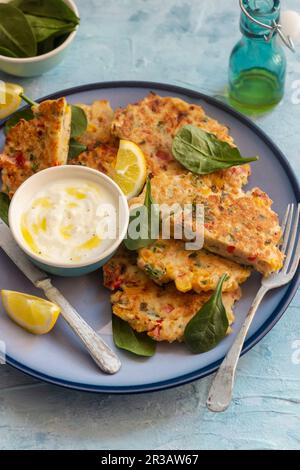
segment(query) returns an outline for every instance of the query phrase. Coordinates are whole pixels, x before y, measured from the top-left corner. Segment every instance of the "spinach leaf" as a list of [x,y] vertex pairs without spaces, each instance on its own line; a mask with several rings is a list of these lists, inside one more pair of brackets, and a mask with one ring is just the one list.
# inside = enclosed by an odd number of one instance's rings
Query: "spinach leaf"
[[47,53],[53,50],[57,47],[56,44],[56,39],[58,39],[54,36],[50,37],[49,37],[43,41],[39,42],[38,45],[38,55],[46,54]]
[[76,25],[79,24],[79,18],[75,14],[71,8],[62,0],[13,0],[10,4],[15,6],[25,13],[30,15],[50,18],[54,18],[60,20],[70,21]]
[[152,231],[159,232],[159,226],[156,231],[152,226],[152,222],[159,219],[159,210],[152,197],[151,192],[151,181],[148,177],[146,184],[146,191],[144,205],[136,208],[131,211],[127,236],[124,240],[124,244],[128,250],[133,251],[146,247],[155,241],[158,237],[158,233],[152,234]]
[[51,37],[55,37],[63,34],[67,32],[69,33],[73,31],[75,27],[73,23],[60,20],[54,18],[50,18],[34,16],[25,14],[26,18],[31,27],[36,39],[38,43],[43,41]]
[[8,196],[4,193],[0,192],[0,217],[8,226],[8,213],[10,202],[10,200]]
[[87,150],[87,147],[79,142],[75,138],[80,136],[86,131],[88,123],[86,114],[83,109],[75,105],[71,105],[72,114],[71,129],[71,137],[69,145],[69,149],[68,160],[72,160],[78,156],[83,152]]
[[75,158],[81,154],[81,153],[86,151],[87,149],[88,148],[84,145],[80,143],[73,138],[71,138],[69,143],[69,147],[68,160],[71,160]]
[[70,33],[66,33],[64,32],[61,34],[56,36],[52,36],[43,41],[42,41],[38,43],[38,55],[41,55],[51,51],[55,49],[65,42],[65,41],[68,37]]
[[77,106],[73,105],[71,105],[72,114],[71,131],[71,137],[73,138],[81,136],[81,135],[86,131],[88,123],[86,114],[83,109]]
[[226,335],[229,324],[225,308],[222,299],[222,286],[228,275],[224,274],[220,279],[216,290],[211,297],[202,307],[186,326],[184,334],[184,340],[189,349],[194,353],[204,353],[214,348]]
[[129,324],[113,314],[112,320],[113,334],[114,342],[117,347],[131,352],[137,355],[146,357],[150,357],[155,354],[156,346],[156,342],[149,337],[146,333],[138,333],[133,330]]
[[191,172],[199,174],[208,174],[216,171],[251,162],[258,160],[258,157],[243,158],[237,148],[231,147],[228,143],[221,141],[211,134],[193,125],[187,125],[180,129],[173,141],[172,152],[175,159]]
[[17,55],[12,51],[4,47],[1,47],[0,45],[0,55],[2,55],[8,57],[12,57],[17,58]]
[[8,132],[9,132],[11,128],[15,126],[21,119],[26,119],[24,120],[28,121],[34,118],[34,115],[31,108],[30,107],[26,107],[26,108],[19,111],[13,114],[5,123],[4,132],[6,136]]
[[22,58],[35,56],[37,52],[37,45],[35,37],[31,28],[24,14],[20,10],[9,4],[0,4],[0,46],[10,51],[18,57]]
[[56,37],[54,37],[54,48],[56,48],[58,47],[65,42],[68,37],[70,33],[64,33]]

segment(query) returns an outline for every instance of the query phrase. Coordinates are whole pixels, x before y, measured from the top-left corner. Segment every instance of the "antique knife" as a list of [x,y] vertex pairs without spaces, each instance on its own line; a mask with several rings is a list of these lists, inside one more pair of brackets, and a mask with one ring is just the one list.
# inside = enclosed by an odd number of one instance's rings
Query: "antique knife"
[[61,309],[61,314],[65,320],[82,341],[97,365],[105,372],[109,374],[114,374],[121,368],[121,362],[117,356],[101,338],[85,321],[56,288],[52,285],[51,280],[48,275],[34,266],[23,252],[18,246],[15,241],[8,226],[0,219],[0,246],[3,250],[14,263],[34,285],[36,287],[42,290],[47,298],[58,305]]

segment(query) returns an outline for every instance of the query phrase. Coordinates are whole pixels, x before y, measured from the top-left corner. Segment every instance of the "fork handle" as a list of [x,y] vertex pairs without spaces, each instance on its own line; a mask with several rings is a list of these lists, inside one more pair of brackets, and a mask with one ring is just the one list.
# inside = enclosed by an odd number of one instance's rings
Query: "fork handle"
[[221,412],[227,409],[231,401],[236,369],[241,351],[247,334],[256,312],[263,298],[268,290],[265,286],[261,286],[252,304],[245,320],[233,344],[227,354],[213,380],[210,389],[206,405],[207,405],[208,409],[214,412]]

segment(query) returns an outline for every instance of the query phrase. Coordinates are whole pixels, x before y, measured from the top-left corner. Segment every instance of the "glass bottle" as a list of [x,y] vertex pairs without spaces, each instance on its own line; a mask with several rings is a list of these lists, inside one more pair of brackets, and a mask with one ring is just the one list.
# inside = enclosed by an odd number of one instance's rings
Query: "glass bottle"
[[[286,69],[286,59],[284,50],[278,40],[277,33],[267,42],[265,37],[270,31],[252,22],[243,12],[241,13],[240,28],[243,35],[240,41],[236,44],[231,54],[229,70],[229,100],[231,105],[241,111],[247,114],[260,114],[268,111],[280,102],[283,96],[284,92]],[[274,20],[278,23],[280,14],[280,0],[243,0],[244,6],[249,14],[254,18],[265,24],[272,25]]]

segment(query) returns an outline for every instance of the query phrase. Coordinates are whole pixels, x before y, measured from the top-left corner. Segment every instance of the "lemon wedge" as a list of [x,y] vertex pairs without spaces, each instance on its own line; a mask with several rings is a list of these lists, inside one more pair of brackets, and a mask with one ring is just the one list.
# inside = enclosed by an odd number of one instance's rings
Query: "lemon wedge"
[[43,299],[30,295],[12,291],[2,290],[1,293],[3,305],[7,313],[12,320],[20,326],[29,332],[38,335],[42,335],[48,333],[54,326],[60,314],[60,308],[56,305]]
[[24,92],[24,89],[20,85],[9,83],[5,83],[0,81],[0,119],[4,119],[13,113],[17,110],[22,100],[20,94]]
[[145,157],[141,149],[133,142],[125,140],[121,140],[113,173],[113,179],[119,186],[128,199],[130,199],[140,193],[145,183],[147,174],[147,166]]

